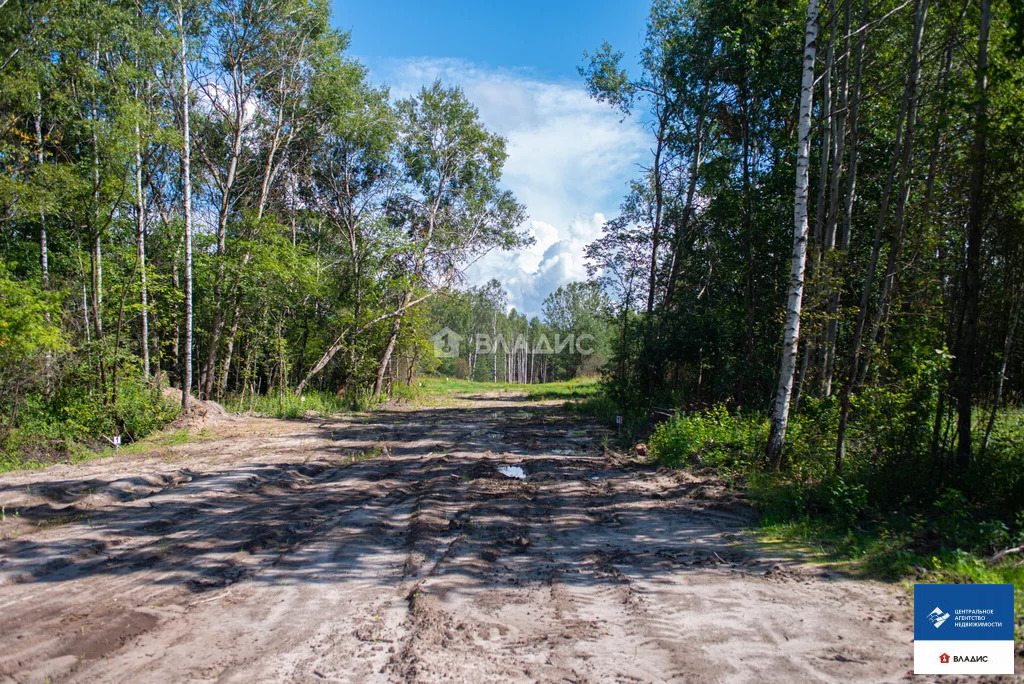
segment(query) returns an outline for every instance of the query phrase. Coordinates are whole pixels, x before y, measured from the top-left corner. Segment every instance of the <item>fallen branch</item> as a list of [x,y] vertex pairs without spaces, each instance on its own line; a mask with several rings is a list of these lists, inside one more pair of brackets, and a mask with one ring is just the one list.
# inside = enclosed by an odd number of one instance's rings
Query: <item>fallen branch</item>
[[988,558],[987,561],[990,564],[995,564],[1004,558],[1013,554],[1024,552],[1024,545],[1023,545],[1012,548],[1006,549],[996,553]]
[[[295,396],[300,395],[308,382],[327,365],[338,351],[345,345],[346,337],[354,326],[348,326],[338,337],[321,358],[309,371],[306,376],[298,385],[294,391]],[[409,309],[431,297],[437,291],[431,291],[392,312],[378,316],[364,324],[355,330],[355,334],[359,334],[376,324],[382,321],[402,315]]]

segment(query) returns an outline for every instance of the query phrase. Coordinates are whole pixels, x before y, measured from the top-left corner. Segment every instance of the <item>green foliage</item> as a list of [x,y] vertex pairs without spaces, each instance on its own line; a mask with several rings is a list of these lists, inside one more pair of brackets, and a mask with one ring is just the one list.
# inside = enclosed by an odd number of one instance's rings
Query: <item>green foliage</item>
[[327,416],[344,413],[362,408],[358,400],[348,396],[314,390],[310,390],[300,395],[289,392],[282,394],[272,392],[264,395],[234,397],[225,403],[225,408],[231,412],[276,418],[293,419],[302,419],[311,416]]
[[727,470],[750,471],[755,467],[767,437],[766,426],[763,421],[743,416],[731,415],[722,404],[704,412],[677,416],[657,426],[649,439],[650,455],[659,464],[669,467],[698,463],[720,467]]
[[611,329],[607,298],[596,283],[572,282],[550,294],[543,303],[543,319],[527,317],[507,307],[508,294],[498,280],[491,280],[487,285],[435,296],[429,304],[430,332],[434,333],[447,328],[462,336],[456,357],[433,358],[434,344],[426,345],[420,366],[431,373],[483,381],[510,380],[519,384],[557,382],[583,376],[593,377],[599,373],[609,355]]
[[32,284],[13,280],[4,265],[0,262],[0,443],[5,437],[7,432],[17,420],[17,414],[28,392],[45,390],[46,377],[53,362],[52,357],[66,348],[65,334],[58,324],[60,313],[57,297]]
[[[886,394],[876,388],[877,405],[862,412],[876,421],[873,427],[861,425],[848,460],[851,467],[839,476],[832,469],[835,411],[834,402],[812,400],[790,424],[791,458],[789,469],[782,472],[765,471],[761,460],[767,433],[767,422],[756,416],[730,414],[721,404],[706,411],[680,415],[656,426],[649,440],[651,459],[668,467],[712,466],[747,488],[761,513],[761,533],[765,538],[811,545],[832,561],[852,563],[857,570],[894,579],[911,575],[926,581],[1021,581],[1020,568],[1006,562],[994,567],[979,558],[1024,543],[1024,516],[1019,505],[1021,449],[990,448],[971,477],[958,479],[920,470],[923,447],[907,442],[908,413],[921,399],[896,391]],[[1019,430],[1019,410],[1002,411],[998,425],[1010,435]]]
[[17,425],[0,444],[0,471],[66,461],[79,451],[82,445],[106,451],[109,446],[103,436],[121,435],[125,445],[140,440],[159,429],[176,416],[180,407],[175,403],[164,400],[154,387],[133,377],[122,381],[116,403],[103,401],[102,395],[89,391],[85,384],[81,384],[73,372],[64,376],[48,403],[42,395],[31,395],[19,415]]

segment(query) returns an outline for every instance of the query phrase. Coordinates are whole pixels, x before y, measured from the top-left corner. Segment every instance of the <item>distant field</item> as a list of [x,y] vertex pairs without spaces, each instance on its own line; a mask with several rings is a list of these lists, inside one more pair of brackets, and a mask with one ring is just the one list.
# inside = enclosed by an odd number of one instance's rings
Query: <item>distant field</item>
[[568,381],[527,385],[527,384],[481,382],[451,378],[426,376],[418,379],[412,387],[399,386],[394,389],[395,396],[406,396],[412,400],[419,397],[450,396],[463,393],[486,392],[498,392],[521,393],[533,398],[542,399],[568,399],[589,397],[597,394],[600,389],[599,380],[594,377],[576,378]]

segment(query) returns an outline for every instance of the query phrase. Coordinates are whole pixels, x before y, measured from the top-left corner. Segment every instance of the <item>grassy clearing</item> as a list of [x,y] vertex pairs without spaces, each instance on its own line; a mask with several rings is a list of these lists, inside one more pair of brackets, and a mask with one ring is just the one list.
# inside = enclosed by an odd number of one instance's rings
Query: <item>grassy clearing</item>
[[517,395],[524,395],[532,399],[542,400],[547,399],[579,400],[596,396],[600,389],[597,378],[577,378],[569,381],[537,384],[525,384],[482,382],[439,377],[425,376],[416,381],[412,386],[399,385],[393,388],[393,397],[408,400],[418,404],[433,405],[449,403],[461,394],[501,393]]
[[[197,432],[193,432],[188,429],[179,429],[155,433],[144,439],[121,446],[116,452],[120,455],[143,455],[156,453],[174,447],[192,443],[200,443],[211,438],[212,434],[206,427]],[[103,446],[95,449],[78,449],[72,454],[68,462],[73,465],[79,464],[100,458],[115,456],[115,449],[109,446]]]
[[298,396],[290,391],[281,395],[277,393],[242,397],[230,397],[225,402],[225,408],[232,413],[287,419],[305,418],[309,412],[325,416],[365,409],[367,402],[366,398],[312,390]]

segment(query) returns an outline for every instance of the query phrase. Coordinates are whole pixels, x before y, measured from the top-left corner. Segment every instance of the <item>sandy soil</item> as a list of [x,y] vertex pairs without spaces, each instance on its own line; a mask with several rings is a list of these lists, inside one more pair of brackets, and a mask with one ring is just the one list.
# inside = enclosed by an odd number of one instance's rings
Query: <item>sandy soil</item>
[[[912,630],[906,595],[897,587],[849,579],[754,545],[741,532],[752,524],[750,507],[712,479],[627,462],[602,448],[603,428],[569,419],[555,404],[479,394],[436,408],[407,407],[328,422],[227,419],[210,426],[211,439],[198,443],[0,477],[0,624],[0,679],[16,681],[287,681],[802,682],[896,681],[912,668]],[[525,479],[506,478],[496,468],[520,465]]]

